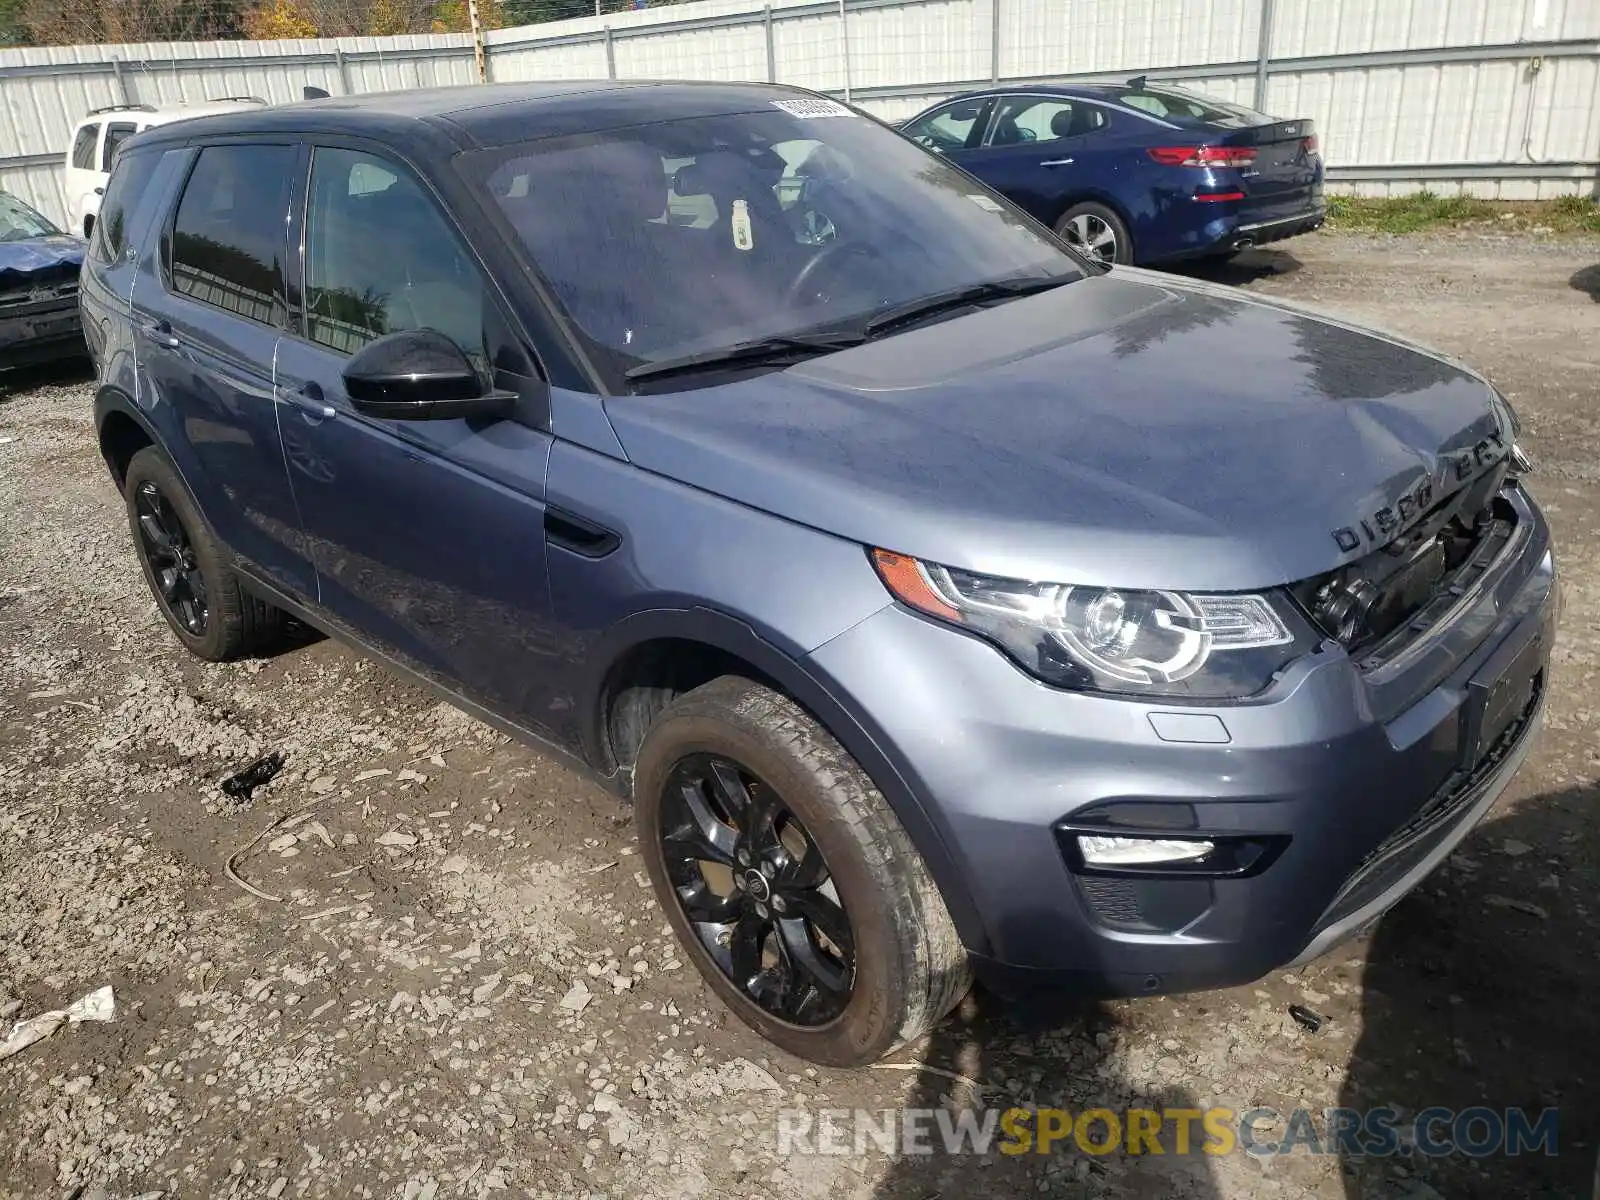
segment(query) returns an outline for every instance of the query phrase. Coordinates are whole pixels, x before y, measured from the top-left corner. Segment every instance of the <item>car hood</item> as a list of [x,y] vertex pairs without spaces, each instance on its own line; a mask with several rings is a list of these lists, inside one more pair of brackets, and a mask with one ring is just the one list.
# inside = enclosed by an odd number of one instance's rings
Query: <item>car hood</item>
[[[1240,590],[1301,580],[1368,551],[1395,531],[1380,514],[1431,478],[1434,501],[1455,489],[1463,461],[1504,456],[1512,437],[1510,411],[1487,383],[1460,365],[1401,341],[1237,291],[1138,270],[1121,269],[726,386],[608,399],[607,410],[628,458],[647,469],[852,540],[983,573],[1105,586]],[[1376,535],[1349,549],[1350,532],[1365,523]]]
[[67,233],[13,241],[0,241],[0,291],[9,291],[38,282],[55,282],[75,279],[83,261],[85,242]]

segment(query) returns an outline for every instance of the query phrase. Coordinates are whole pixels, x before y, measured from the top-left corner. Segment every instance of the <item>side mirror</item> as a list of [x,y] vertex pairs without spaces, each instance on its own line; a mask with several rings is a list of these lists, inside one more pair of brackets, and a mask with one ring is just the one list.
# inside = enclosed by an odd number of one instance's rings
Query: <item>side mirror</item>
[[480,377],[456,342],[434,329],[398,331],[370,342],[352,357],[342,373],[345,389],[355,409],[368,416],[396,420],[502,419],[510,415],[516,400],[513,393],[486,391]]

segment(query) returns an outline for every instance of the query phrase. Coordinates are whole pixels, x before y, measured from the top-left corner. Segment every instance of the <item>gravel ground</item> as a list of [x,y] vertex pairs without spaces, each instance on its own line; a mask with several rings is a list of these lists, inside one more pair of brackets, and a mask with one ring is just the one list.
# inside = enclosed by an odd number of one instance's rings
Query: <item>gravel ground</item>
[[[59,1007],[106,983],[117,991],[116,1021],[67,1027],[0,1064],[0,1196],[276,1196],[959,1197],[982,1195],[1385,1197],[1587,1195],[1600,1133],[1596,818],[1600,500],[1600,242],[1531,244],[1496,238],[1358,239],[1319,233],[1221,269],[1222,279],[1380,324],[1461,355],[1488,373],[1519,407],[1565,566],[1567,603],[1546,734],[1495,816],[1369,938],[1308,967],[1232,991],[1023,1015],[974,999],[931,1038],[878,1069],[846,1073],[813,1069],[775,1053],[717,1007],[669,938],[633,849],[627,813],[595,788],[324,640],[263,662],[207,667],[180,653],[138,576],[119,502],[94,452],[88,381],[74,368],[11,379],[0,400],[0,1021]],[[1337,1156],[991,1157],[779,1156],[778,1110],[966,1106],[973,1090],[950,1074],[974,1080],[987,1104],[1309,1106],[1560,1106],[1558,1157],[1341,1162]],[[243,804],[217,789],[226,773],[273,748],[287,754],[286,770]],[[1287,1017],[1292,1002],[1328,1018],[1314,1035]]]

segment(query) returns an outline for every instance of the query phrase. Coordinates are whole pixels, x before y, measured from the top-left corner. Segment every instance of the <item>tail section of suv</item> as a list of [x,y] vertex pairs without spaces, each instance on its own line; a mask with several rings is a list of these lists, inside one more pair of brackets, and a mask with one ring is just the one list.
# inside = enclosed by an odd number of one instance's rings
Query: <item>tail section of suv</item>
[[[983,185],[852,108],[796,89],[749,85],[505,85],[324,101],[220,115],[130,142],[113,173],[81,293],[99,373],[98,434],[148,581],[178,639],[207,660],[270,652],[292,613],[632,799],[641,853],[667,917],[709,985],[743,1020],[789,1051],[829,1064],[864,1064],[926,1030],[958,1000],[975,970],[1002,989],[1129,995],[1238,984],[1336,945],[1404,896],[1484,815],[1530,748],[1540,716],[1558,593],[1547,527],[1525,485],[1513,413],[1489,384],[1459,364],[1385,337],[1217,287],[1088,262]],[[1192,369],[1222,356],[1237,367],[1226,383]]]

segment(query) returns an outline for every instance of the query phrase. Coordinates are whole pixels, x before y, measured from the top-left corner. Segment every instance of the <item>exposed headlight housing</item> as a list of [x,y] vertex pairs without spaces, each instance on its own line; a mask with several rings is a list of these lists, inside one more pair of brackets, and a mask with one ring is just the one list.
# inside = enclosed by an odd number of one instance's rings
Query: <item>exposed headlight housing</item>
[[1281,668],[1315,643],[1310,629],[1289,604],[1266,594],[1192,594],[1173,591],[1128,590],[997,578],[933,564],[877,548],[872,558],[887,587],[898,599],[922,613],[971,629],[997,643],[1024,667],[1048,683],[1079,689],[1191,698],[1240,698],[1260,692]]

